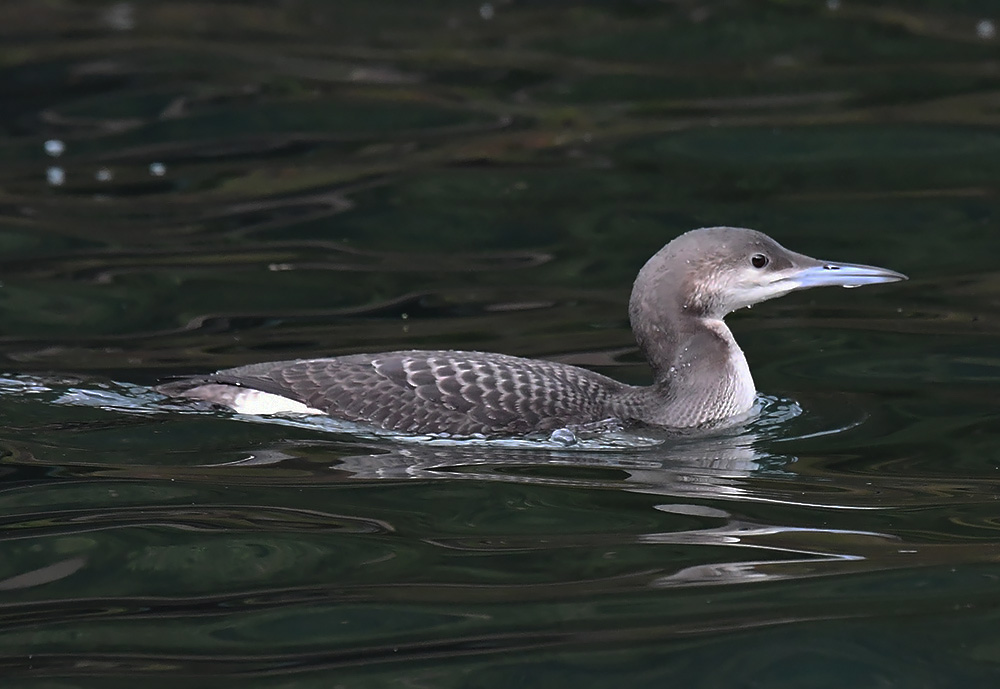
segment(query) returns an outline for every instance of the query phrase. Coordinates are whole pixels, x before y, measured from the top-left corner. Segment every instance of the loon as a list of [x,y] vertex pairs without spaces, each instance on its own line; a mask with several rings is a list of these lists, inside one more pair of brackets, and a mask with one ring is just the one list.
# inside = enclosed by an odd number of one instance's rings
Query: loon
[[684,429],[716,424],[748,413],[755,402],[756,390],[747,361],[723,318],[735,310],[799,290],[821,286],[852,287],[905,280],[901,273],[873,266],[819,260],[788,250],[760,231],[732,227],[710,227],[690,231],[670,241],[645,264],[635,280],[628,308],[633,333],[654,374],[651,386],[633,386],[573,365],[494,353],[414,350],[261,363],[222,370],[210,375],[173,381],[157,388],[164,394],[191,398],[246,414],[324,414],[339,420],[399,433],[459,437],[515,437],[567,428],[595,427],[610,423],[626,427],[640,425]]

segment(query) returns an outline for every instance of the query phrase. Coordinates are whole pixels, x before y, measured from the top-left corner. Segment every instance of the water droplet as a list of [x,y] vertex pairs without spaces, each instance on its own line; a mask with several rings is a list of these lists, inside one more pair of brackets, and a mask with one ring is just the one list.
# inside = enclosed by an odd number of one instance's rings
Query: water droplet
[[831,11],[835,11],[839,9],[841,5],[840,0],[827,0],[826,5],[827,9]]
[[46,176],[48,183],[52,186],[61,186],[65,181],[65,171],[60,167],[53,166],[48,168],[46,171]]
[[479,9],[479,14],[483,20],[491,20],[495,15],[495,11],[494,7],[491,3],[487,2],[482,4]]
[[976,26],[976,32],[978,37],[985,40],[993,39],[996,35],[996,25],[991,19],[983,19],[978,22]]
[[166,168],[164,164],[158,162],[150,163],[149,169],[149,173],[154,176],[160,177],[164,175],[166,171]]
[[57,157],[63,154],[65,150],[65,145],[63,141],[56,139],[51,139],[44,142],[44,149],[47,154],[53,157]]
[[552,432],[549,438],[550,441],[566,446],[577,444],[577,438],[572,430],[565,428],[559,428]]
[[97,181],[104,182],[110,182],[113,178],[113,174],[111,170],[107,168],[101,168],[95,173],[95,177]]

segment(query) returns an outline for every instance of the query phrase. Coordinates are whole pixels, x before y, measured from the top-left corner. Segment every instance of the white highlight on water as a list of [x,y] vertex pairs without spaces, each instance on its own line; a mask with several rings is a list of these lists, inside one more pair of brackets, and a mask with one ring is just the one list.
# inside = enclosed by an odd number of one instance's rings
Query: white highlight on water
[[49,156],[58,157],[65,152],[65,145],[63,141],[56,139],[51,139],[44,142],[44,150]]

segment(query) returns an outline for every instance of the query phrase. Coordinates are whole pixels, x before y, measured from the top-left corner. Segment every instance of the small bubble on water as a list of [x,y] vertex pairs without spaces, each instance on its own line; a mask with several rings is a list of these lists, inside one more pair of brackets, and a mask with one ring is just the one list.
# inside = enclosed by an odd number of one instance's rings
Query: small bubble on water
[[831,11],[835,11],[839,9],[841,5],[840,0],[827,0],[826,5],[827,9]]
[[56,139],[51,139],[44,142],[44,149],[47,154],[53,157],[57,157],[63,154],[65,150],[65,145],[63,141]]
[[978,37],[985,40],[993,39],[996,35],[996,25],[991,19],[983,19],[978,22],[976,26],[976,32]]
[[95,177],[97,181],[102,182],[110,182],[113,178],[113,174],[111,170],[107,168],[101,168],[95,173]]
[[564,446],[569,446],[577,443],[577,438],[572,430],[565,428],[560,428],[553,431],[548,439],[552,442],[558,443]]
[[60,167],[52,166],[47,169],[46,176],[48,183],[53,186],[61,186],[65,181],[65,171]]
[[149,165],[149,173],[153,176],[160,177],[164,176],[166,172],[166,168],[164,164],[158,162],[154,162]]
[[495,15],[495,11],[494,7],[492,3],[487,2],[482,4],[479,9],[479,13],[482,19],[487,21],[492,19]]

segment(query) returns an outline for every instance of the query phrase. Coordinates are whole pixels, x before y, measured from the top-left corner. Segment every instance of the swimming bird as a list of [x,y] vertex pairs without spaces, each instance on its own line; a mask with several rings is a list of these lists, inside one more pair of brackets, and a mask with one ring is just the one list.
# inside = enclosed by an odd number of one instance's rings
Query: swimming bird
[[714,424],[747,414],[754,404],[756,389],[746,358],[723,319],[730,312],[798,290],[821,286],[853,287],[908,279],[902,274],[880,267],[818,260],[786,249],[761,231],[731,227],[710,227],[690,231],[670,241],[642,267],[633,285],[629,306],[630,321],[637,343],[652,369],[653,383],[635,387],[577,366],[494,353],[415,350],[260,363],[167,383],[159,388],[162,392],[200,400],[248,414],[325,414],[337,419],[406,434],[457,436],[511,437],[612,423],[624,426],[645,425],[682,429]]

